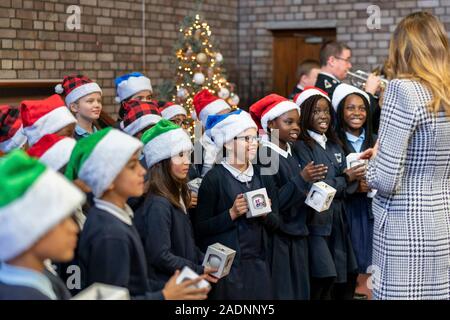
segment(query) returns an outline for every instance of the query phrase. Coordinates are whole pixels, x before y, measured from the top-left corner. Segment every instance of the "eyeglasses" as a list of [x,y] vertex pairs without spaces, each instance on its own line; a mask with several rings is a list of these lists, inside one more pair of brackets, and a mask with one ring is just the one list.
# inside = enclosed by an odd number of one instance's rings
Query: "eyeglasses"
[[253,136],[249,135],[250,136],[238,136],[234,137],[234,140],[245,140],[245,142],[257,142],[261,139],[257,136]]
[[344,62],[351,63],[351,58],[344,59],[344,58],[334,56],[336,59],[346,61]]

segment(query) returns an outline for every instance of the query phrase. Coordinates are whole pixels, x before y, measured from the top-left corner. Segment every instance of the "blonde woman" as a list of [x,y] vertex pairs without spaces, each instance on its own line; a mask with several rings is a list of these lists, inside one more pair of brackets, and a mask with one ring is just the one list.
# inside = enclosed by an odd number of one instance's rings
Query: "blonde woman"
[[371,157],[367,174],[367,180],[370,187],[379,191],[373,202],[374,224],[373,255],[373,298],[378,299],[450,299],[450,98],[449,45],[445,29],[438,19],[429,13],[420,12],[409,15],[399,23],[391,39],[387,70],[391,80],[387,88],[381,115],[381,123],[378,144],[363,156]]

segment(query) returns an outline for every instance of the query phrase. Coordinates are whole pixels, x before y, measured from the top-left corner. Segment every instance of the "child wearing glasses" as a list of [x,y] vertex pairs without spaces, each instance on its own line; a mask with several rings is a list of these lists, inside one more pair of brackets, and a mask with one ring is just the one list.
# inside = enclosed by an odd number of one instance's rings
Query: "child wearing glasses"
[[[268,238],[266,229],[275,229],[278,225],[278,203],[275,185],[271,177],[262,175],[258,166],[254,166],[251,162],[256,156],[258,147],[257,126],[248,113],[242,110],[238,110],[224,115],[210,115],[207,120],[206,131],[219,150],[226,150],[226,155],[220,164],[215,165],[204,177],[199,192],[198,207],[194,217],[194,226],[202,249],[206,249],[208,245],[218,242],[237,251],[230,274],[214,286],[209,297],[213,299],[273,299],[273,294],[269,261]],[[262,217],[247,218],[248,205],[244,197],[244,193],[265,187],[271,202],[272,212]]]
[[318,88],[308,88],[295,99],[302,112],[300,123],[300,138],[294,147],[294,151],[303,167],[312,161],[316,164],[323,164],[328,168],[325,175],[319,179],[337,190],[337,191],[329,210],[318,212],[309,207],[308,219],[311,281],[311,299],[315,300],[340,299],[353,299],[355,287],[357,267],[356,260],[351,243],[346,220],[343,202],[349,188],[365,175],[364,164],[348,169],[346,167],[346,160],[344,152],[334,130],[334,119],[331,115],[331,102],[326,93]]
[[274,179],[278,191],[280,214],[280,228],[272,234],[271,249],[271,267],[275,299],[285,299],[308,300],[310,291],[308,253],[308,231],[306,220],[308,210],[304,203],[307,194],[312,182],[323,177],[327,169],[322,165],[315,165],[311,162],[302,168],[297,159],[293,154],[291,144],[296,141],[300,133],[299,121],[300,117],[300,109],[295,103],[275,94],[271,94],[258,101],[250,107],[250,112],[253,118],[268,135],[268,140],[261,141],[262,148],[259,154],[258,162]]

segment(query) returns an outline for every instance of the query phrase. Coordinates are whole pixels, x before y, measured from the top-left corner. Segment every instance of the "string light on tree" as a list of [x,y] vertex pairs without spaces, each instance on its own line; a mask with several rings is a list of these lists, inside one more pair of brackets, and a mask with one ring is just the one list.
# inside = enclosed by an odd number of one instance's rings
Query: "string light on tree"
[[[187,16],[184,18],[179,29],[179,36],[174,48],[174,54],[175,60],[173,65],[175,70],[174,74],[176,75],[171,90],[167,90],[167,94],[159,94],[163,99],[170,100],[182,104],[186,109],[190,118],[194,110],[193,105],[193,98],[196,93],[203,89],[208,89],[211,93],[220,97],[229,103],[233,107],[237,107],[240,98],[234,93],[234,85],[228,82],[223,64],[224,59],[222,54],[215,46],[213,42],[211,29],[207,22],[198,14]],[[195,131],[192,125],[189,129],[192,135]]]

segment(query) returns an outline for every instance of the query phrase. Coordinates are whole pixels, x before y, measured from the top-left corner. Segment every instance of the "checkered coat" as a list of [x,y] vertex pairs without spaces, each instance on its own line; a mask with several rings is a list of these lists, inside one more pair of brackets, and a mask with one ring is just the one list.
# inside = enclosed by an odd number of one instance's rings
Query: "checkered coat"
[[374,226],[372,280],[374,299],[450,299],[450,118],[446,118],[444,113],[434,114],[427,111],[426,106],[433,96],[423,85],[415,81],[395,79],[391,81],[385,93],[385,99],[382,110],[379,137],[379,149],[376,158],[370,162],[367,174],[367,179],[370,186],[379,191],[373,202]]

